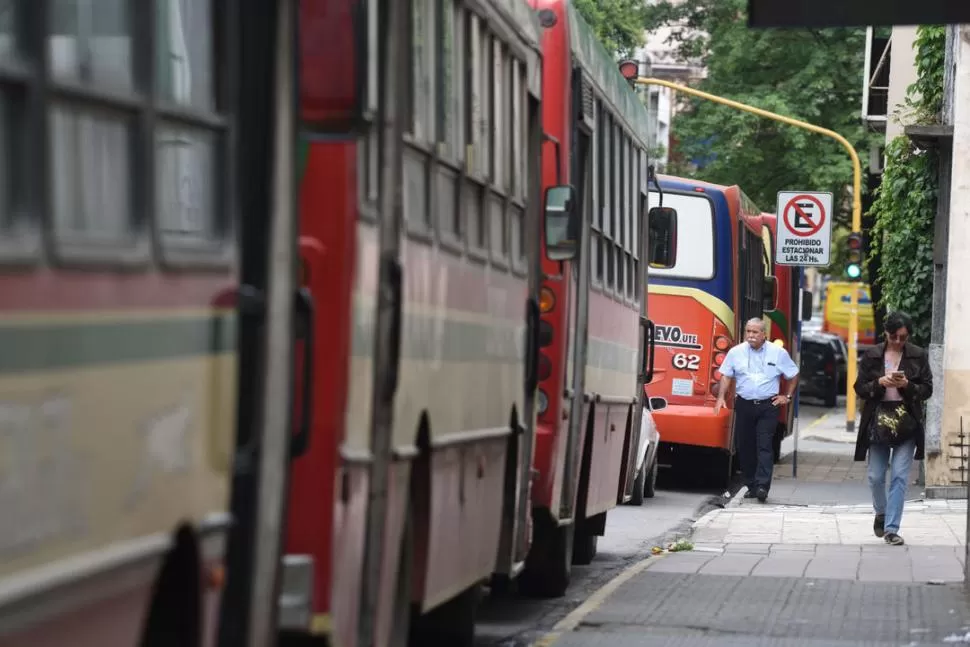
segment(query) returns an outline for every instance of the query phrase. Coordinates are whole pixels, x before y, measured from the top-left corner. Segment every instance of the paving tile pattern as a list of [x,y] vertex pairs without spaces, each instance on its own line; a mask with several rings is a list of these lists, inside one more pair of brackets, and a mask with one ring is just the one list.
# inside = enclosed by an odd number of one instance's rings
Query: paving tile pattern
[[650,571],[680,574],[725,575],[765,577],[798,577],[877,582],[916,583],[963,582],[964,550],[963,546],[908,546],[896,547],[883,544],[866,546],[794,544],[755,545],[727,544],[721,550],[699,546],[697,551],[670,554],[651,567]]
[[[875,537],[872,530],[873,513],[868,504],[856,505],[808,506],[785,506],[759,505],[720,509],[706,515],[694,524],[693,541],[697,543],[734,544],[810,544],[883,545],[883,540]],[[960,546],[966,543],[966,500],[933,500],[929,501],[909,502],[905,505],[900,533],[909,545],[929,545]]]
[[556,647],[643,647],[657,645],[903,645],[940,644],[947,636],[964,635],[970,625],[970,611],[961,585],[892,585],[844,580],[820,580],[792,577],[747,577],[735,575],[694,575],[666,572],[659,568],[669,557],[620,587],[605,606],[589,615],[574,632],[563,635],[555,642]]

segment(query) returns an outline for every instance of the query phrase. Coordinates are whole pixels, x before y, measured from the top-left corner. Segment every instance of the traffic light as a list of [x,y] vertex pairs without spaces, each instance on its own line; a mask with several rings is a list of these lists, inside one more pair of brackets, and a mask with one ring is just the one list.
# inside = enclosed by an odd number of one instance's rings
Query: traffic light
[[861,277],[862,271],[862,233],[853,232],[848,235],[847,242],[847,260],[846,273],[849,279],[853,280],[857,280]]

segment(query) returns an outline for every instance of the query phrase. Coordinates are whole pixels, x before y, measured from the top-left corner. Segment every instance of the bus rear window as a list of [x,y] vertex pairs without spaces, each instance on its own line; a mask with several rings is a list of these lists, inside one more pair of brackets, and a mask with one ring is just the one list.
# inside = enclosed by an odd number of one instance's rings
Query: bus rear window
[[[678,211],[676,263],[672,268],[649,268],[649,274],[653,276],[702,280],[709,280],[715,276],[714,218],[713,204],[707,197],[700,195],[683,195],[664,192],[663,205],[672,207]],[[659,194],[651,190],[649,203],[651,207],[659,205]]]

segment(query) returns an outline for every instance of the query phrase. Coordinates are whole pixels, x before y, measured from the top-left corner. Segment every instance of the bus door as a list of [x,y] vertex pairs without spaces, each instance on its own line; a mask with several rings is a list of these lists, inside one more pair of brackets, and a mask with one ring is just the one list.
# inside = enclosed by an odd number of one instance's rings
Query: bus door
[[[567,352],[566,392],[569,396],[569,415],[562,494],[559,518],[564,519],[574,517],[576,504],[586,420],[584,413],[587,407],[585,388],[585,371],[587,355],[590,254],[590,215],[591,195],[586,182],[589,172],[591,140],[590,133],[578,125],[572,132],[573,142],[570,161],[573,181],[576,187],[578,204],[582,205],[582,220],[580,226],[580,250],[569,266],[569,326]],[[575,70],[573,77],[574,97],[581,89],[581,70]]]
[[290,428],[293,394],[293,354],[297,324],[304,330],[312,330],[312,306],[306,294],[298,298],[296,275],[298,213],[292,196],[296,139],[295,66],[296,0],[243,0],[238,8],[240,70],[238,126],[242,134],[237,143],[238,185],[237,203],[240,215],[239,355],[236,452],[230,506],[233,519],[227,546],[227,581],[223,596],[219,632],[219,645],[246,647],[275,643],[276,589],[285,513],[291,443]]
[[640,453],[643,440],[640,436],[643,410],[647,405],[646,398],[646,386],[652,380],[655,349],[655,326],[649,318],[647,290],[651,250],[649,215],[649,202],[647,190],[649,179],[647,175],[653,171],[645,171],[640,180],[644,189],[638,192],[638,213],[634,226],[639,228],[635,232],[639,249],[640,264],[635,281],[635,294],[640,295],[639,348],[637,370],[637,398],[634,408],[631,430],[630,444],[625,454],[624,483],[618,497],[618,503],[624,503],[632,497],[638,463],[642,457]]
[[[763,319],[763,293],[764,273],[761,238],[750,231],[742,218],[737,220],[739,247],[739,260],[736,284],[736,293],[739,297],[738,319],[736,325],[738,343],[744,343],[744,333],[747,320],[754,318]],[[728,453],[735,454],[735,438],[734,417],[732,411],[732,420],[729,426]],[[727,461],[729,471],[732,461]]]

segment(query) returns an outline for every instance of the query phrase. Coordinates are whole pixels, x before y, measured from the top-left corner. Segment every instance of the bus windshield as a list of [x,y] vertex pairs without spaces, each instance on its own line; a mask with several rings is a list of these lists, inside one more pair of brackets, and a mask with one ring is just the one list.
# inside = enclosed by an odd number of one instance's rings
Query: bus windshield
[[[657,277],[708,280],[715,276],[714,219],[713,203],[704,195],[689,195],[664,192],[663,205],[672,207],[678,211],[678,229],[680,233],[677,237],[676,264],[670,268],[661,268],[649,267],[649,274]],[[651,191],[649,203],[651,207],[659,204],[659,196],[656,191]]]

